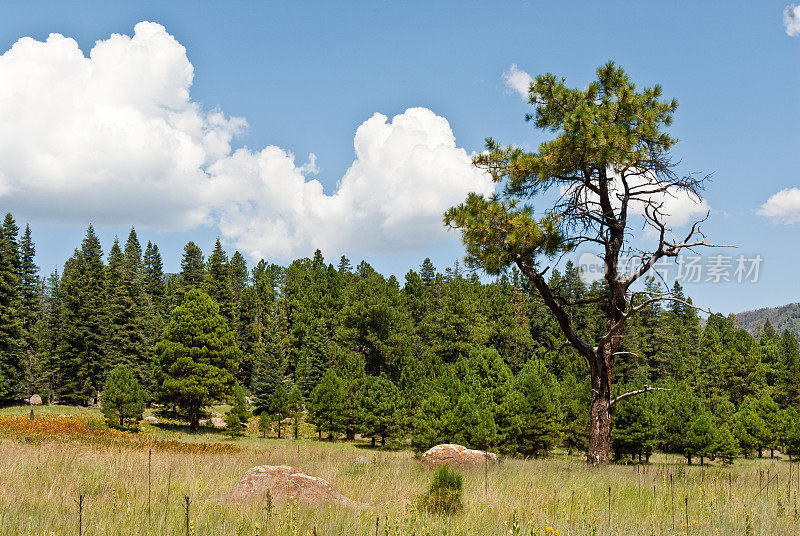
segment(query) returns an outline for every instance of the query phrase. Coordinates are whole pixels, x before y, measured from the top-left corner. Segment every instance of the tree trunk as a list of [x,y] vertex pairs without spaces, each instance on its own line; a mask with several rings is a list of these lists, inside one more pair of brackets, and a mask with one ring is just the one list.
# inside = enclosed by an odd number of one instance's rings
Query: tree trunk
[[371,439],[371,446],[374,447],[376,446],[376,440],[375,436],[372,436]]
[[385,436],[381,436],[381,445],[384,446],[385,446],[386,443]]
[[613,352],[609,344],[595,356],[591,363],[591,380],[592,392],[590,410],[590,421],[589,438],[587,454],[587,462],[594,466],[607,464],[610,460],[611,444],[611,420],[609,410],[611,397],[610,372],[606,355],[610,358]]
[[194,405],[189,409],[190,417],[190,425],[189,427],[191,431],[197,431],[199,427],[199,406]]
[[279,418],[277,421],[277,438],[280,439],[281,437],[281,421]]

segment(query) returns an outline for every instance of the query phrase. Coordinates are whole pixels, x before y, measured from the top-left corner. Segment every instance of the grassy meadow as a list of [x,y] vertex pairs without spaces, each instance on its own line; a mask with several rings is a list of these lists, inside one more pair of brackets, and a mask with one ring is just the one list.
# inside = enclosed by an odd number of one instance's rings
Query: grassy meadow
[[[432,475],[407,449],[370,449],[367,442],[357,443],[259,438],[254,431],[234,441],[216,430],[191,434],[176,422],[144,427],[138,434],[105,429],[96,410],[56,407],[37,407],[37,420],[29,421],[27,406],[0,410],[0,533],[4,536],[70,536],[78,534],[78,499],[83,494],[82,535],[186,535],[185,497],[189,497],[189,533],[195,535],[393,535],[715,535],[796,535],[800,527],[798,496],[800,465],[777,459],[737,460],[733,467],[684,465],[683,459],[656,456],[651,465],[588,469],[581,458],[560,453],[543,460],[506,459],[497,466],[464,471],[464,511],[454,516],[427,515],[415,509],[416,498],[425,491]],[[288,464],[325,479],[346,496],[371,506],[361,510],[332,506],[233,504],[225,500],[226,494],[248,468],[265,464]],[[359,456],[367,456],[368,463],[356,463]]]

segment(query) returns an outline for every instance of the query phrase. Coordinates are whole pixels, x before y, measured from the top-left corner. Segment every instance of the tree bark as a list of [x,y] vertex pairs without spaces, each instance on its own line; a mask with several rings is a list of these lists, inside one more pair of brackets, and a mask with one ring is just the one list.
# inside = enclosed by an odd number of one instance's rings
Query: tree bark
[[598,356],[592,365],[591,383],[592,387],[592,392],[590,410],[590,419],[589,440],[587,452],[587,462],[594,466],[607,464],[610,460],[611,444],[610,438],[611,424],[609,409],[611,397],[610,372],[602,361],[602,357]]
[[199,406],[193,404],[190,410],[190,427],[189,427],[191,431],[197,431],[199,427]]

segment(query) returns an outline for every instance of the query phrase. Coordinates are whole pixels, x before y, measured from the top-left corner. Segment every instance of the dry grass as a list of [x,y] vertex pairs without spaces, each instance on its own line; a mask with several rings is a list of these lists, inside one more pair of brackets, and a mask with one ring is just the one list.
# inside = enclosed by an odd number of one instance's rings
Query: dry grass
[[[4,536],[77,535],[77,497],[84,494],[84,536],[185,534],[183,496],[190,496],[191,533],[211,536],[293,534],[344,534],[375,535],[375,517],[380,517],[379,535],[601,534],[630,535],[797,534],[800,521],[798,510],[798,468],[779,460],[738,461],[734,468],[685,466],[665,459],[643,468],[616,466],[589,471],[579,458],[558,457],[546,460],[508,460],[486,472],[481,468],[464,472],[464,512],[451,518],[425,515],[412,508],[416,497],[425,490],[431,476],[408,451],[374,451],[350,444],[305,440],[293,441],[247,437],[234,443],[218,434],[196,434],[188,443],[171,430],[165,438],[157,429],[135,434],[114,433],[101,441],[87,441],[78,434],[42,432],[32,441],[30,431],[11,430],[5,417],[0,419],[0,533]],[[263,464],[289,464],[326,479],[345,495],[373,506],[366,510],[281,504],[269,513],[263,504],[233,505],[223,500],[228,490],[248,468]],[[152,497],[148,505],[148,453],[152,449]],[[184,444],[179,448],[158,448],[159,442]],[[367,465],[355,464],[356,457],[366,455],[370,461]]]

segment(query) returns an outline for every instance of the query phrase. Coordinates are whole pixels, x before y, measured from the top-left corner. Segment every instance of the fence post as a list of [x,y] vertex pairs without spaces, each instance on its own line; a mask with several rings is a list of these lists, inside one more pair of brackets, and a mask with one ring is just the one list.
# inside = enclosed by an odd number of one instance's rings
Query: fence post
[[148,493],[147,504],[148,522],[152,521],[151,520],[151,473],[152,451],[151,447],[148,454]]
[[80,494],[77,502],[78,504],[78,525],[79,523],[78,532],[78,536],[82,536],[82,517],[83,501],[84,495]]
[[190,500],[187,494],[184,496],[185,502],[185,522],[186,536],[190,536]]

